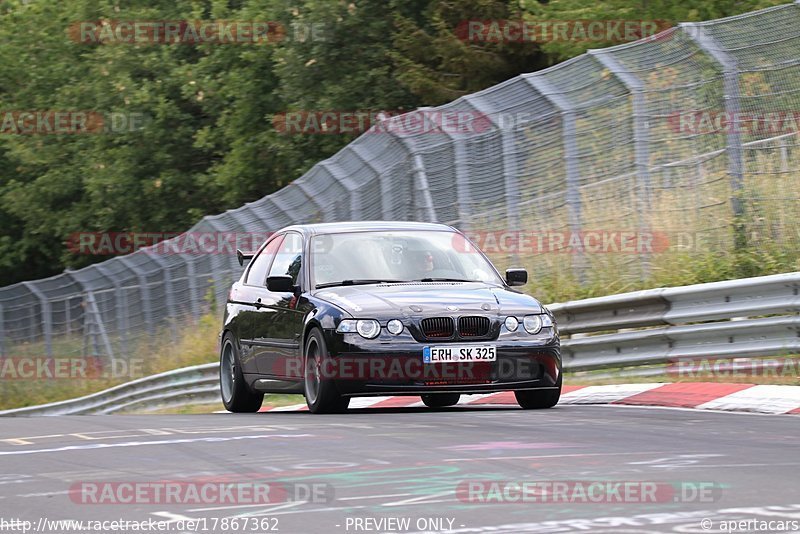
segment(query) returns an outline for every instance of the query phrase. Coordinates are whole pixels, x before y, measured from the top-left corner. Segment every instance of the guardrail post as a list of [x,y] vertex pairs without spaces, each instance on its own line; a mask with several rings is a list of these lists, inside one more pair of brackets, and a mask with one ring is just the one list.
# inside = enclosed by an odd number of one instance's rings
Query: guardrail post
[[735,221],[734,226],[736,248],[740,248],[746,245],[746,233],[744,227],[744,208],[741,196],[743,188],[743,152],[741,138],[739,131],[740,103],[739,76],[738,65],[736,59],[724,50],[722,46],[697,23],[680,23],[679,28],[723,68],[723,88],[726,114],[733,122],[733,126],[727,134],[728,165],[732,192],[731,202]]
[[[566,172],[566,199],[570,231],[579,235],[583,228],[582,201],[580,191],[580,173],[578,163],[578,149],[576,141],[576,116],[572,105],[548,80],[534,74],[535,75],[522,75],[524,79],[538,92],[560,111],[562,119],[562,139]],[[573,271],[576,277],[582,285],[585,281],[585,273],[586,261],[582,245],[573,258]]]
[[[640,231],[646,231],[650,227],[645,218],[650,209],[651,197],[650,163],[649,144],[649,129],[644,92],[644,83],[635,75],[626,69],[611,53],[603,49],[589,51],[588,53],[607,69],[624,85],[631,95],[632,99],[632,114],[634,141],[634,155],[637,172],[637,220]],[[643,259],[640,263],[642,270],[642,279],[648,278],[649,272],[650,254],[643,254]]]

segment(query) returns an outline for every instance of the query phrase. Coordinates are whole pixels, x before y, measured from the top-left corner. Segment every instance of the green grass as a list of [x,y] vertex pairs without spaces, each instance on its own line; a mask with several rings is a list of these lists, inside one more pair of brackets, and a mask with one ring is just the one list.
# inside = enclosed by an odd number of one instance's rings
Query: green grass
[[[161,332],[152,337],[143,335],[127,347],[131,362],[136,362],[135,373],[116,378],[58,379],[16,380],[4,379],[0,388],[0,409],[7,409],[44,404],[88,395],[131,380],[183,367],[213,362],[218,360],[217,337],[221,321],[216,315],[208,314],[198,320],[186,322],[177,339],[167,332]],[[53,356],[68,356],[81,357],[82,340],[58,338],[53,343]],[[5,357],[37,357],[46,353],[43,343],[28,343],[14,347]]]

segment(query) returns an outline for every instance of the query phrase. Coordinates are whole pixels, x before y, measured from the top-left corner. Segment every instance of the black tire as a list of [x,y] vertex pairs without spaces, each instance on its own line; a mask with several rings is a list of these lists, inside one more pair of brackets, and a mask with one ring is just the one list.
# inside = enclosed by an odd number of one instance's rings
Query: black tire
[[220,357],[220,389],[222,400],[227,411],[235,413],[251,413],[256,412],[261,408],[264,395],[252,391],[246,382],[242,373],[237,346],[231,334],[226,334],[223,339]]
[[456,393],[443,393],[441,394],[427,394],[421,396],[422,402],[427,406],[431,408],[441,408],[456,405],[460,399],[460,394]]
[[557,404],[560,398],[561,392],[561,387],[562,383],[560,377],[556,385],[556,389],[530,390],[525,390],[515,391],[515,396],[518,403],[523,409],[544,409],[551,408]]
[[341,396],[334,382],[329,378],[322,376],[321,369],[325,360],[330,358],[322,332],[315,327],[310,332],[305,344],[304,359],[304,395],[310,412],[317,414],[332,413],[340,413],[345,411],[349,405],[350,398]]

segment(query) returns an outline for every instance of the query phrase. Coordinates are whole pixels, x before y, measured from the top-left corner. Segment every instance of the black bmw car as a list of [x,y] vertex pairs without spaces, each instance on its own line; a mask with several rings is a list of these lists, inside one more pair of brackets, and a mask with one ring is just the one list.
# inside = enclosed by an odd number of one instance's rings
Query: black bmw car
[[303,393],[311,413],[343,412],[353,396],[418,395],[428,407],[446,407],[458,403],[460,395],[512,391],[523,408],[552,408],[559,400],[562,381],[559,337],[552,315],[536,299],[512,288],[528,283],[525,269],[508,269],[503,278],[486,257],[460,231],[442,224],[399,222],[358,222],[289,226],[276,233],[254,254],[239,253],[239,261],[247,266],[239,281],[233,285],[227,302],[221,335],[220,374],[221,394],[225,407],[231,412],[253,412],[259,410],[265,393]]

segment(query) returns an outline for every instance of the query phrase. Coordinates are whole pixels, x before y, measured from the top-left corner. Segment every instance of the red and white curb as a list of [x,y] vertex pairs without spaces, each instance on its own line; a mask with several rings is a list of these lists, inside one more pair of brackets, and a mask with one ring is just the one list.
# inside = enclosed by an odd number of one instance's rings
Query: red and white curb
[[[588,386],[564,386],[559,404],[607,404],[672,407],[770,414],[800,414],[800,386],[768,385],[688,382],[684,383],[652,383]],[[384,396],[355,398],[350,401],[350,409],[369,408],[408,408],[425,407],[418,397]],[[499,405],[517,406],[513,391],[487,394],[462,395],[459,406]],[[305,403],[288,406],[278,407],[265,406],[260,412],[289,412],[308,411]]]

